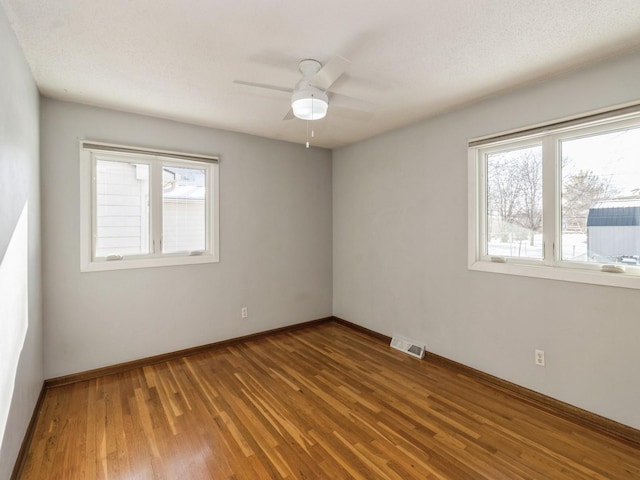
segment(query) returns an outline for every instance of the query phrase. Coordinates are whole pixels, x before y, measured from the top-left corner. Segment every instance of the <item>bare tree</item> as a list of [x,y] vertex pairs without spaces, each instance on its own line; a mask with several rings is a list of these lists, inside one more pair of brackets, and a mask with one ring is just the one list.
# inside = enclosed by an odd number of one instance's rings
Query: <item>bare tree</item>
[[[542,227],[543,218],[542,203],[542,152],[539,146],[491,154],[488,160],[487,196],[489,213],[499,219],[499,228],[503,242],[508,242],[515,229],[521,228],[518,232],[521,237],[524,231],[528,232],[529,242],[533,247],[535,235]],[[615,198],[619,193],[608,177],[600,177],[590,170],[580,170],[576,173],[576,169],[572,167],[573,161],[565,156],[562,160],[562,203],[563,231],[571,230],[585,232],[589,209],[595,202]]]
[[[540,148],[530,148],[498,153],[491,156],[488,162],[488,207],[490,212],[497,213],[500,220],[500,232],[506,232],[511,226],[519,226],[529,232],[529,241],[532,246],[535,232],[539,230],[542,224],[542,165]],[[502,241],[509,241],[504,237]]]
[[576,174],[570,175],[563,179],[562,203],[563,225],[563,229],[578,229],[583,233],[586,229],[586,223],[590,207],[596,202],[610,199],[615,197],[619,193],[617,189],[611,185],[610,181],[606,178],[601,177],[595,174],[590,170],[581,170]]
[[518,214],[518,223],[529,231],[530,246],[534,246],[534,234],[542,227],[542,157],[540,149],[529,149],[524,151],[518,166],[518,173],[522,182],[522,189],[520,207]]
[[521,188],[521,180],[516,170],[512,168],[513,163],[508,152],[492,155],[488,163],[488,211],[497,213],[500,221],[500,232],[506,232],[508,224],[512,223],[517,209]]

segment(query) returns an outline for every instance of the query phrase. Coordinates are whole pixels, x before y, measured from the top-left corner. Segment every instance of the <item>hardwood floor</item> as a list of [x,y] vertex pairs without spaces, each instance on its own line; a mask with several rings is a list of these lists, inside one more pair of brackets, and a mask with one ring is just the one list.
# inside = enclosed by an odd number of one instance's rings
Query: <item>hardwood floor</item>
[[529,405],[492,386],[471,379],[439,364],[411,358],[372,338],[333,322],[290,333],[284,333],[122,373],[47,390],[20,479],[41,479],[375,479],[640,479],[640,450],[563,419]]

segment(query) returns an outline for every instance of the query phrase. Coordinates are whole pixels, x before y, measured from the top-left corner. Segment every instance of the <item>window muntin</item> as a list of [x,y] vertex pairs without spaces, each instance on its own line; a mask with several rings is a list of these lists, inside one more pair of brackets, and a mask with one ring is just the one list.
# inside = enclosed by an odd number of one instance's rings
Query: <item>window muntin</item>
[[[640,168],[635,167],[640,157],[640,113],[638,108],[630,112],[628,107],[616,119],[613,114],[592,116],[581,125],[576,119],[546,127],[536,127],[519,135],[511,133],[495,137],[494,141],[485,139],[471,141],[469,151],[469,269],[633,288],[640,288],[640,266],[636,251],[640,252],[640,234],[631,234],[631,228],[616,233],[610,229],[605,240],[610,247],[623,240],[635,246],[626,248],[623,253],[594,253],[597,246],[595,229],[588,227],[596,227],[595,213],[603,214],[604,208],[622,208],[608,211],[609,223],[626,208],[626,223],[638,222],[640,231]],[[491,171],[507,153],[516,157],[525,149],[539,144],[542,154],[542,221],[538,230],[534,229],[534,246],[539,245],[541,257],[515,249],[512,242],[501,242],[496,246],[491,219],[496,209],[492,208],[490,183]],[[508,172],[501,171],[502,178],[508,178]]]
[[214,262],[218,261],[218,163],[216,158],[177,153],[146,150],[104,144],[81,142],[81,271],[90,271]]

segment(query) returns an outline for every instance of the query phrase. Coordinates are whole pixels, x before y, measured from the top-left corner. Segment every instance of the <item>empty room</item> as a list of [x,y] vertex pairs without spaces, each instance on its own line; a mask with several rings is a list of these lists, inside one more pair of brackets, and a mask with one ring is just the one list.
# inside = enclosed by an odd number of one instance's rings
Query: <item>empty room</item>
[[639,479],[640,469],[640,3],[636,0],[475,0],[383,2],[292,1],[0,0],[0,480],[65,479],[363,479]]

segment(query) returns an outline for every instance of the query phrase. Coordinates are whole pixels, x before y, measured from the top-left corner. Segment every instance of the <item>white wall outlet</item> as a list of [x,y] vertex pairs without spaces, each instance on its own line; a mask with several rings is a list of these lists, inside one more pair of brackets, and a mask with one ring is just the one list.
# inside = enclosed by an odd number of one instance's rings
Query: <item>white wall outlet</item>
[[535,352],[535,363],[536,365],[544,367],[545,365],[545,351],[536,349]]
[[248,307],[242,307],[241,310],[241,318],[245,319],[248,318]]

